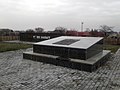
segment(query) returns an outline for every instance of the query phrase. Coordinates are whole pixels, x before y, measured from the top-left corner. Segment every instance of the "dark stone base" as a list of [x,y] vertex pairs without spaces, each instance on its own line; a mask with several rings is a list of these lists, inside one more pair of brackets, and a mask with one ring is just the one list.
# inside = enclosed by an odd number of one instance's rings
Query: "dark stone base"
[[106,50],[102,50],[104,51],[86,60],[75,59],[69,58],[70,59],[66,58],[62,58],[58,56],[43,54],[35,53],[31,52],[27,52],[23,53],[23,57],[24,59],[28,59],[36,61],[38,61],[42,62],[56,65],[61,66],[62,66],[74,69],[78,69],[78,70],[91,72],[94,71],[102,65],[107,61],[110,54],[110,51]]

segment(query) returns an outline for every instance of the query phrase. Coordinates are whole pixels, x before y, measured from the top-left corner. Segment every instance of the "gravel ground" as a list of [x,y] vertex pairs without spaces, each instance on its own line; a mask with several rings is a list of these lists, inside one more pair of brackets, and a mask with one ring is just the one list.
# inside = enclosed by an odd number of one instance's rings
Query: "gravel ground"
[[106,64],[101,67],[96,71],[91,73],[77,70],[67,68],[59,66],[52,65],[34,61],[23,59],[22,54],[26,51],[30,51],[33,49],[29,48],[31,49],[23,50],[12,51],[1,53],[0,54],[0,90],[120,90],[120,48],[118,51]]

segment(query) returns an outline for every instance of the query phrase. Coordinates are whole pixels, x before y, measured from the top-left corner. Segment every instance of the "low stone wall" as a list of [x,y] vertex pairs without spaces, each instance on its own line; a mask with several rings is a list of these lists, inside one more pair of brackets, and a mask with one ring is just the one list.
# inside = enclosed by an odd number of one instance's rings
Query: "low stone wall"
[[24,59],[28,59],[41,62],[46,63],[52,64],[54,65],[66,67],[74,69],[77,69],[83,71],[91,72],[96,70],[105,63],[108,59],[110,55],[110,51],[108,51],[104,50],[102,54],[97,55],[90,59],[89,59],[86,61],[78,59],[67,58],[63,58],[58,56],[43,54],[35,53],[31,52],[27,52],[23,53],[23,57]]
[[45,33],[20,33],[20,41],[34,42],[38,42],[49,39],[61,36],[65,36],[65,34],[57,33],[47,33],[43,32]]

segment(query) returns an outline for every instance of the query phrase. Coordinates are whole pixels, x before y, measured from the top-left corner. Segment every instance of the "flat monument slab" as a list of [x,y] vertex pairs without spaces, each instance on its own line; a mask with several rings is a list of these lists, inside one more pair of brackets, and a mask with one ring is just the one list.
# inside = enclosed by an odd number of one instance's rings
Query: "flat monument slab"
[[[60,37],[59,37],[51,39],[36,43],[33,45],[45,45],[50,46],[63,47],[76,48],[81,49],[79,48],[83,49],[86,49],[90,47],[99,41],[103,39],[102,37],[83,37],[69,36],[62,36]],[[63,44],[66,43],[69,41],[73,42],[69,44]],[[60,42],[66,41],[65,40],[67,41],[62,44]]]

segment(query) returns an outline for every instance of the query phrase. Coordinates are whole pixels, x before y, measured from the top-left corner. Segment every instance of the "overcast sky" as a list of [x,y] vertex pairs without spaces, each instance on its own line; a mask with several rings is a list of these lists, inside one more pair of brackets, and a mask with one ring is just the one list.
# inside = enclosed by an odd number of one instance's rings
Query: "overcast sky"
[[41,27],[42,27],[47,30],[52,30],[56,27],[58,26],[62,26],[68,28],[76,29],[80,31],[81,26],[80,25],[81,22],[84,22],[84,29],[89,28],[99,28],[100,25],[103,25],[114,26],[116,31],[120,31],[120,0],[0,0],[0,28],[8,28],[20,30],[25,30],[30,28]]

